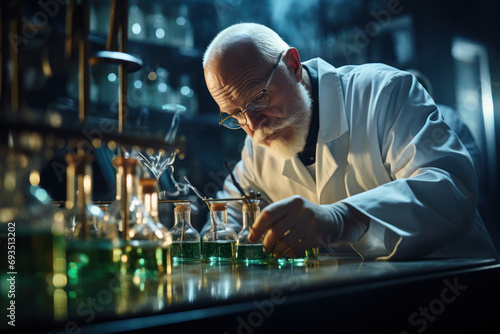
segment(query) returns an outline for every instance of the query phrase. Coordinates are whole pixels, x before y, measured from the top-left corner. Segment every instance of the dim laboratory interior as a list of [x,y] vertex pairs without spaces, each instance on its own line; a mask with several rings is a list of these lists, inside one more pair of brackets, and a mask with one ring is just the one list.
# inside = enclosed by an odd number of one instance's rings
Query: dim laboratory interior
[[0,201],[0,331],[39,333],[164,333],[169,331],[208,333],[499,333],[497,302],[500,297],[500,198],[499,194],[500,120],[500,26],[494,1],[328,0],[5,0],[1,2]]

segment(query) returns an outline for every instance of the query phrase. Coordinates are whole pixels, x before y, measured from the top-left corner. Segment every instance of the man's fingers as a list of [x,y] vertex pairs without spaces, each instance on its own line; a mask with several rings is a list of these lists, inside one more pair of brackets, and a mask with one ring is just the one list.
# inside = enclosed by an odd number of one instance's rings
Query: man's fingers
[[279,222],[289,214],[290,208],[288,204],[289,201],[286,199],[271,204],[262,211],[260,215],[256,221],[253,225],[248,238],[249,242],[256,242],[261,236],[265,231],[270,229]]
[[293,227],[289,225],[285,220],[281,222],[273,225],[273,226],[267,233],[265,237],[263,242],[264,248],[266,253],[272,253],[275,247],[279,240],[290,233]]
[[306,233],[297,229],[292,229],[289,233],[281,238],[278,243],[276,243],[272,252],[276,258],[280,258],[288,252],[296,247],[300,243],[307,237],[303,234]]

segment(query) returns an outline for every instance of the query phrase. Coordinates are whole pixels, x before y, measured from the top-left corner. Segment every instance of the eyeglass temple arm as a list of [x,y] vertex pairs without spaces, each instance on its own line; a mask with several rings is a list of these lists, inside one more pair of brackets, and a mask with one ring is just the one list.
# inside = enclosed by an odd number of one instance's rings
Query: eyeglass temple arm
[[280,54],[278,60],[274,67],[266,85],[264,89],[264,91],[268,91],[267,90],[269,86],[272,81],[272,77],[273,78],[277,68],[282,56],[283,52],[281,53]]

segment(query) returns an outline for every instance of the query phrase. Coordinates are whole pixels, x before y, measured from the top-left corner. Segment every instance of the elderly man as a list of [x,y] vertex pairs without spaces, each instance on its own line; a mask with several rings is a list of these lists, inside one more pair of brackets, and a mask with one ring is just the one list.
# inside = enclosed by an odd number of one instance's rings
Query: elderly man
[[[229,27],[218,34],[206,50],[203,61],[206,85],[220,109],[220,124],[232,129],[243,129],[247,135],[240,162],[235,167],[233,173],[244,190],[260,191],[267,205],[254,225],[248,239],[254,243],[264,234],[263,249],[278,258],[285,256],[296,257],[312,247],[331,245],[348,244],[365,258],[405,259],[429,256],[493,257],[497,254],[476,208],[477,184],[470,156],[453,131],[446,125],[431,98],[411,74],[378,63],[337,68],[318,58],[302,63],[297,50],[287,44],[272,30],[259,24],[243,23]],[[239,229],[241,207],[230,201],[228,212],[230,226]],[[238,190],[228,176],[218,197],[240,197]]]

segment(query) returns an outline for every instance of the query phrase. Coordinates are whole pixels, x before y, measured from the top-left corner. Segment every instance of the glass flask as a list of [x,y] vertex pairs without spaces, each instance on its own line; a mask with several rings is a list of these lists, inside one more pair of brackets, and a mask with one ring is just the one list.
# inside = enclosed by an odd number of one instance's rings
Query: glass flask
[[248,202],[243,200],[242,213],[242,219],[243,225],[242,230],[238,233],[237,240],[236,259],[239,261],[264,262],[272,257],[272,255],[264,253],[263,246],[264,235],[255,243],[250,243],[248,240],[248,235],[251,227],[260,214],[259,200],[248,200]]
[[191,226],[191,213],[190,202],[185,201],[174,202],[174,225],[170,231],[172,235],[172,256],[174,261],[178,262],[195,261],[201,259],[201,241],[200,234]]
[[170,25],[170,42],[173,46],[178,47],[192,48],[194,45],[194,30],[192,25],[190,21],[189,12],[189,8],[186,4],[181,4],[177,10],[177,14],[171,22]]
[[[66,154],[67,167],[66,171],[67,181],[67,196],[64,213],[66,245],[66,266],[68,282],[67,286],[68,302],[68,310],[71,315],[88,307],[86,301],[96,295],[99,287],[115,279],[120,273],[122,249],[117,232],[117,226],[105,220],[105,212],[92,202],[92,163],[94,159],[92,155]],[[114,306],[110,304],[110,309]]]
[[116,180],[116,200],[109,208],[106,213],[106,219],[118,225],[119,234],[124,244],[124,253],[121,258],[126,272],[133,275],[152,277],[162,273],[164,269],[162,248],[165,241],[165,237],[146,210],[139,197],[139,180],[137,174],[139,161],[132,158],[117,157],[113,159],[113,163],[117,169]]
[[[0,248],[2,259],[0,263],[0,290],[1,295],[0,304],[7,316],[5,322],[12,321],[11,301],[15,300],[14,315],[14,321],[23,322],[31,319],[59,321],[65,320],[67,315],[67,296],[65,289],[67,281],[65,259],[64,226],[63,217],[50,202],[49,198],[44,190],[39,187],[40,174],[32,153],[17,151],[0,147]],[[12,288],[16,288],[14,296],[9,292]]]
[[319,248],[317,247],[313,247],[315,248],[307,249],[305,250],[303,255],[298,257],[292,258],[285,255],[284,256],[283,258],[278,259],[279,264],[294,263],[301,263],[305,262],[309,259],[315,259],[318,257],[319,253]]
[[174,92],[172,88],[169,83],[169,72],[164,68],[160,67],[156,69],[156,72],[151,72],[150,76],[155,79],[153,85],[154,89],[151,93],[151,97],[148,105],[152,108],[159,109],[166,104],[175,102],[175,97]]
[[176,96],[177,94],[178,103],[186,107],[186,111],[185,113],[187,117],[192,117],[198,113],[198,107],[199,103],[197,94],[192,88],[189,74],[182,74],[180,80],[180,84]]
[[172,237],[171,233],[166,226],[161,223],[159,216],[159,208],[157,184],[157,180],[149,178],[147,179],[140,179],[140,188],[141,200],[147,213],[151,217],[159,231],[163,234],[162,251],[162,261],[160,271],[169,274],[171,273],[172,263]]
[[152,8],[152,12],[145,18],[148,23],[147,28],[147,36],[148,40],[154,43],[159,44],[167,44],[168,38],[168,22],[166,17],[163,12],[163,6],[158,3],[154,3]]
[[128,33],[129,39],[134,40],[145,40],[147,36],[146,35],[146,23],[144,14],[142,9],[139,5],[139,0],[131,0],[130,3],[128,19],[128,29],[129,29]]
[[[84,286],[98,281],[106,282],[120,273],[120,261],[122,253],[118,236],[117,226],[106,220],[104,211],[92,202],[92,187],[93,177],[91,164],[94,158],[90,155],[67,154],[66,158],[67,164],[67,195],[65,217],[66,253],[66,261],[68,280],[68,286]],[[77,297],[69,295],[70,299]]]
[[211,224],[210,228],[205,233],[202,239],[202,250],[203,258],[210,261],[228,261],[234,258],[236,247],[237,234],[227,225],[227,203],[224,201],[212,201],[210,207],[210,211],[209,213]]
[[319,247],[315,247],[310,249],[309,249],[305,251],[305,254],[308,259],[316,259],[318,257],[319,253]]

